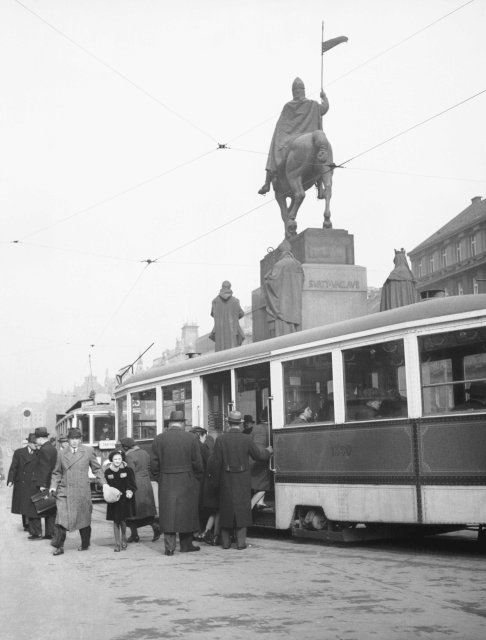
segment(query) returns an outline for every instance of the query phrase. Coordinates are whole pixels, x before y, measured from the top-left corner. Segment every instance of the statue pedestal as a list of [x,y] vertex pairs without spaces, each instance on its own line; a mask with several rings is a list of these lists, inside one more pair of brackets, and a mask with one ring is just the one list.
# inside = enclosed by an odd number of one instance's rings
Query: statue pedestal
[[[302,294],[302,330],[367,314],[367,277],[366,268],[354,264],[354,237],[345,230],[337,229],[306,229],[295,237],[291,242],[293,255],[301,263],[304,270],[304,282]],[[262,286],[252,292],[253,342],[272,337],[272,328],[268,318]],[[279,258],[279,251],[275,251],[263,258],[260,263],[261,286],[263,284],[264,276],[273,266]]]

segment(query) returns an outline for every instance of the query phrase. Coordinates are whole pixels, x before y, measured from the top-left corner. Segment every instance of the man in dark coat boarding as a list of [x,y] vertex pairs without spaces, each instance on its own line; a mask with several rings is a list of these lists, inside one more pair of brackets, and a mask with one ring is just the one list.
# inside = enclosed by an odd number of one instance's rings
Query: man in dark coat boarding
[[240,428],[243,421],[240,411],[231,411],[228,415],[228,429],[216,441],[213,454],[208,462],[208,471],[219,479],[220,501],[220,516],[222,543],[224,549],[231,548],[230,537],[233,527],[236,528],[237,547],[240,551],[246,548],[246,528],[252,524],[251,505],[251,481],[249,457],[262,462],[269,459],[273,451],[273,447],[260,448],[253,441],[251,435],[243,433]]
[[198,441],[192,433],[186,432],[184,415],[182,411],[171,411],[168,428],[162,433],[156,436],[152,445],[150,466],[151,472],[159,486],[159,514],[160,528],[164,533],[165,555],[170,556],[174,554],[176,543],[176,533],[179,533],[180,547],[181,552],[199,551],[200,547],[192,544],[192,534],[200,529],[198,510],[199,487],[198,478],[202,477],[203,467]]

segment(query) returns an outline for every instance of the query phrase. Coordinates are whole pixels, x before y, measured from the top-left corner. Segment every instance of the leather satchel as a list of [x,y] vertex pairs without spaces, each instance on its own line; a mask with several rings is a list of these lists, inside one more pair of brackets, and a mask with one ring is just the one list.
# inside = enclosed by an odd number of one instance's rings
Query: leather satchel
[[47,491],[39,491],[39,492],[31,496],[31,500],[34,504],[37,514],[39,515],[51,509],[56,506],[56,498]]

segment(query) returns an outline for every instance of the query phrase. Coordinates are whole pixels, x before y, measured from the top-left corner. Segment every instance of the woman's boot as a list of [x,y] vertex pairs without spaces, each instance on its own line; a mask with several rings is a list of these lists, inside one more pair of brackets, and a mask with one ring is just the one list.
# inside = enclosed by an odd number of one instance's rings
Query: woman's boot
[[138,535],[138,531],[136,526],[130,525],[130,529],[131,533],[130,537],[128,538],[126,542],[131,543],[136,542],[134,543],[138,543],[140,539]]

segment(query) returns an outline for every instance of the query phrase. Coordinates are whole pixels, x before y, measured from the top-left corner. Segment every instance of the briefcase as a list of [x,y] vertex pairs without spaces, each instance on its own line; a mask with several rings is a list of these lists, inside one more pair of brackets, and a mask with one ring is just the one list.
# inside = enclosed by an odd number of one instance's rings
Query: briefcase
[[47,491],[41,491],[31,496],[31,500],[34,504],[37,514],[39,515],[51,509],[56,506],[56,498]]

